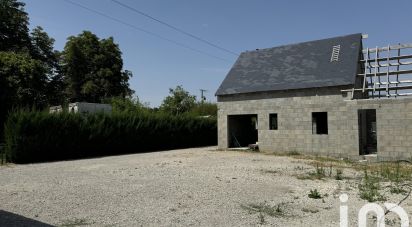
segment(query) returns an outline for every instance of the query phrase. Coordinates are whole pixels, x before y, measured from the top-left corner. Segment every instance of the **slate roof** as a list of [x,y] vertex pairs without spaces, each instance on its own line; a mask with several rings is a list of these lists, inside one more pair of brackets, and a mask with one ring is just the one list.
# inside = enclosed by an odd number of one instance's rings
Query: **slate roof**
[[[361,49],[361,33],[349,35],[307,42],[251,51],[242,52],[222,83],[216,93],[217,96],[235,94],[270,91],[323,87],[346,85],[351,85],[355,83],[355,79],[357,72],[359,56]],[[339,60],[331,62],[332,48],[337,45],[340,45]]]

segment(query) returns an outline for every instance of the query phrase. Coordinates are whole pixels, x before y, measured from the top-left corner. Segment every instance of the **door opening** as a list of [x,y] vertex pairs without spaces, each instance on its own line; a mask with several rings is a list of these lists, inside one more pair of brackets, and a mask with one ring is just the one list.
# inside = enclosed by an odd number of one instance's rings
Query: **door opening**
[[358,110],[359,137],[359,151],[360,155],[374,154],[377,153],[377,139],[376,116],[376,110],[374,109],[364,109],[362,110]]
[[228,148],[246,147],[250,144],[255,144],[258,140],[258,134],[257,125],[258,123],[256,114],[250,114],[246,115],[228,115]]

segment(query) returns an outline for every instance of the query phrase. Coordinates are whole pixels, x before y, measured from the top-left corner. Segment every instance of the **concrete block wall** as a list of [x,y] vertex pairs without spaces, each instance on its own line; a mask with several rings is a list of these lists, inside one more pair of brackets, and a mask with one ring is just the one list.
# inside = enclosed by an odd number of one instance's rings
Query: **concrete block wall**
[[[268,152],[297,152],[315,155],[331,156],[355,159],[359,159],[359,138],[358,109],[376,109],[377,121],[378,158],[385,160],[412,158],[412,99],[408,98],[403,99],[359,100],[348,100],[340,91],[343,87],[331,87],[333,88],[310,89],[295,91],[288,91],[265,93],[258,93],[218,97],[218,148],[223,149],[228,148],[228,142],[227,121],[228,115],[251,114],[258,114],[258,137],[260,150]],[[312,112],[328,112],[328,135],[323,135],[312,134]],[[269,130],[269,113],[278,113],[278,130]]]

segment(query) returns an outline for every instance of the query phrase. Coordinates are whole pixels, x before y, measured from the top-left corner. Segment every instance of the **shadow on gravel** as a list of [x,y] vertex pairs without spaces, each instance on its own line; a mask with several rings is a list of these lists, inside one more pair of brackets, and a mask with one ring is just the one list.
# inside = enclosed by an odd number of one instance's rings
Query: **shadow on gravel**
[[16,214],[12,213],[2,210],[0,210],[0,226],[9,226],[7,227],[21,226],[26,227],[30,226],[35,227],[50,227],[54,226],[44,223]]

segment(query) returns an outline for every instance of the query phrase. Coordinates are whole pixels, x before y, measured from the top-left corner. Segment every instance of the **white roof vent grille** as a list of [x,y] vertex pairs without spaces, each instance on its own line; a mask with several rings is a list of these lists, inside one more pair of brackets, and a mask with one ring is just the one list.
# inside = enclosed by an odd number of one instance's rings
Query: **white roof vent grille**
[[332,52],[330,62],[335,62],[339,61],[340,45],[335,45],[334,47],[333,45]]

